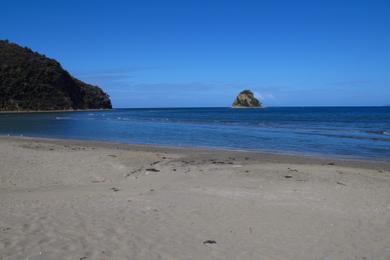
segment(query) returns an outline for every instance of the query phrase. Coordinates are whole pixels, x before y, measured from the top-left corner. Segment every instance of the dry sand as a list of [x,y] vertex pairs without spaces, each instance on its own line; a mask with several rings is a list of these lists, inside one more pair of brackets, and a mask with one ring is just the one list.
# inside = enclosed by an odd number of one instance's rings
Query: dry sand
[[359,259],[390,259],[390,163],[343,161],[254,153],[188,149],[161,148],[144,146],[109,144],[89,142],[0,137],[0,259]]

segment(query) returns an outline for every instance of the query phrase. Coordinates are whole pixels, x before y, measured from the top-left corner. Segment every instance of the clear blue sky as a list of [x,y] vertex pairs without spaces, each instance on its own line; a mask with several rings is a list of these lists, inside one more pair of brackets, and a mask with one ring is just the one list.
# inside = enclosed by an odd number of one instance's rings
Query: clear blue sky
[[244,89],[252,89],[268,106],[349,105],[379,105],[390,104],[390,1],[365,0],[343,1],[323,0],[259,1],[188,1],[184,0],[138,1],[40,1],[1,0],[0,15],[0,37],[33,49],[56,59],[72,74],[86,82],[99,85],[110,94],[115,107],[221,106],[229,106],[238,92]]

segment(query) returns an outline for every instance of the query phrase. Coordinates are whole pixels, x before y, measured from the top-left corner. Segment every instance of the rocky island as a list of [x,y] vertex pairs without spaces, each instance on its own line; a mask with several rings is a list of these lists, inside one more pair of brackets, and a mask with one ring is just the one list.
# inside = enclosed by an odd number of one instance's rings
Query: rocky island
[[5,40],[0,40],[0,111],[35,111],[58,110],[100,109],[111,109],[112,105],[109,97],[103,90],[98,87],[87,84],[73,77],[65,70],[61,67],[60,63],[43,55],[33,51],[27,47],[23,47]]
[[241,92],[240,93],[237,97],[232,106],[234,108],[261,108],[262,106],[261,102],[256,98],[255,97],[253,93],[249,90],[245,90]]

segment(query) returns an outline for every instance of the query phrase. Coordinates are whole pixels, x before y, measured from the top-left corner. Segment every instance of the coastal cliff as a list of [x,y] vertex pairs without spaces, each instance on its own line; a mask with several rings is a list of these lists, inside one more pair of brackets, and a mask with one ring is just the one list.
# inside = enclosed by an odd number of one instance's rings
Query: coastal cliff
[[33,51],[25,46],[25,48],[7,41],[0,40],[0,111],[30,111],[53,110],[103,109],[111,109],[112,105],[109,97],[103,90],[98,87],[87,84],[73,77],[65,70],[61,67],[60,63],[55,60]]
[[232,106],[234,108],[260,108],[262,105],[260,101],[256,98],[255,97],[253,93],[249,90],[244,90],[238,95]]

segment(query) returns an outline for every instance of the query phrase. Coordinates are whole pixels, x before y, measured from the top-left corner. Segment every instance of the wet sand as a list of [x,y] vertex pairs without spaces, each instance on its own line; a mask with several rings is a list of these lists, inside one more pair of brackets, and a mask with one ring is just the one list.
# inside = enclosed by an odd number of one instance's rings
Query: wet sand
[[371,161],[349,161],[258,153],[197,149],[186,149],[76,141],[5,137],[0,138],[0,259],[390,259],[390,164]]

